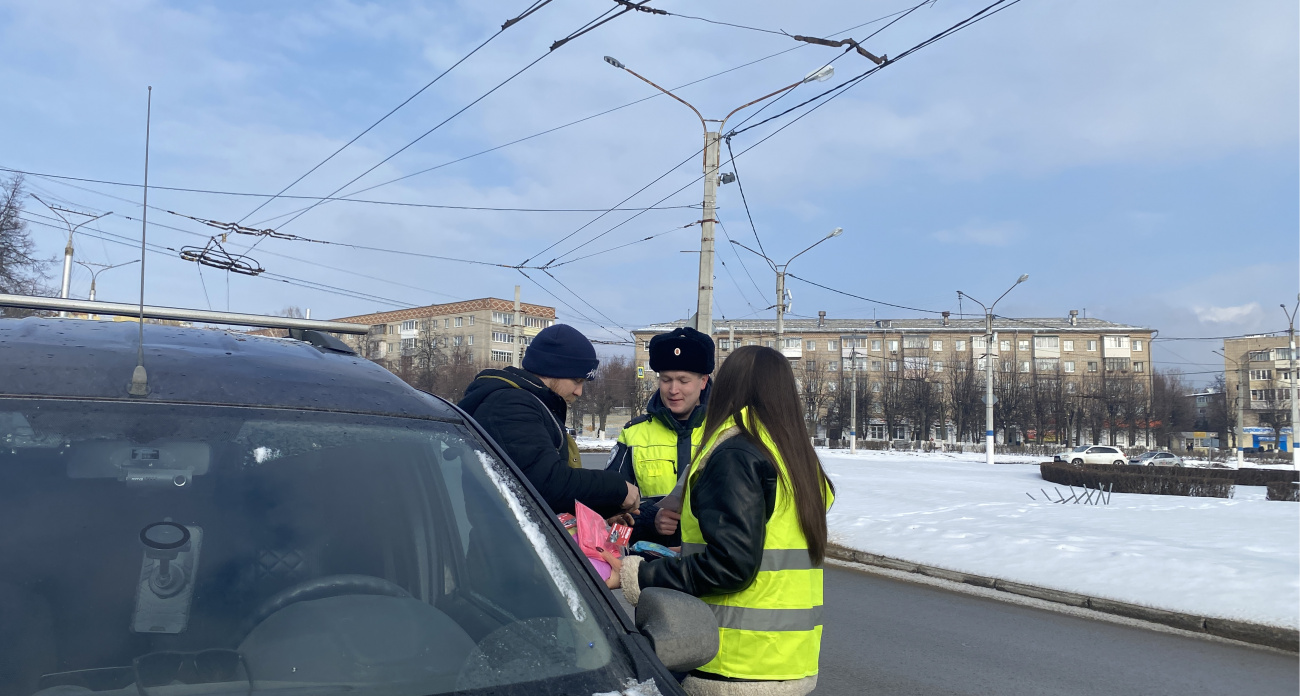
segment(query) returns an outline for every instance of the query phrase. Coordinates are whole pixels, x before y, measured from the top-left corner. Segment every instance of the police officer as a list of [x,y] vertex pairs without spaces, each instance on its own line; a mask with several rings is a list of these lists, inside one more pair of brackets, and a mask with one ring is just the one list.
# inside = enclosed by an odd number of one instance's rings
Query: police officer
[[632,420],[622,430],[607,468],[621,472],[626,481],[638,487],[643,499],[636,515],[632,541],[646,540],[670,546],[680,545],[680,534],[662,535],[655,530],[656,503],[676,486],[680,474],[685,471],[700,444],[710,386],[710,377],[715,365],[714,343],[710,337],[692,328],[678,328],[671,332],[654,336],[648,344],[650,369],[658,373],[659,387],[647,405],[647,413]]

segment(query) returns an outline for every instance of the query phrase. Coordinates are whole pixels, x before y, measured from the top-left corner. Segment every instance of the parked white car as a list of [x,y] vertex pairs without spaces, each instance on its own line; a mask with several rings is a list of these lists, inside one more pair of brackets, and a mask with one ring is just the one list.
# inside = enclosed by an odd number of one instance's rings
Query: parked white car
[[1177,455],[1169,452],[1157,451],[1149,451],[1137,457],[1129,458],[1129,465],[1162,466],[1174,466],[1179,467],[1184,466],[1183,460]]
[[1055,455],[1054,461],[1066,462],[1074,464],[1111,464],[1122,465],[1126,463],[1126,457],[1120,449],[1112,446],[1090,445],[1081,445],[1068,452]]

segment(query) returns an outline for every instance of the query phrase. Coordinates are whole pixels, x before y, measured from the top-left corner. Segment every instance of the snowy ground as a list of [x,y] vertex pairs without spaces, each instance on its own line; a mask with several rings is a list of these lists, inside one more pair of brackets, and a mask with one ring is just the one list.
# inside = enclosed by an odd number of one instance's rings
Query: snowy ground
[[1300,626],[1300,504],[1266,500],[1264,487],[1238,486],[1232,499],[1199,498],[1114,493],[1108,506],[1061,505],[1044,502],[1040,489],[1054,489],[1038,475],[1039,456],[998,455],[990,468],[979,454],[817,451],[837,488],[837,499],[828,516],[832,541],[858,550],[944,568],[1172,610],[1295,628]]

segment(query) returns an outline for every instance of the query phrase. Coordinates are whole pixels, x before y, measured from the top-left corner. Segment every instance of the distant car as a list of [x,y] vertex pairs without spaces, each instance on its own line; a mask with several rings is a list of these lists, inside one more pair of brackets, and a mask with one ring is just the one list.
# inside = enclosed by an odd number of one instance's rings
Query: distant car
[[1068,452],[1055,455],[1054,461],[1076,464],[1111,464],[1122,465],[1126,463],[1126,459],[1122,451],[1116,447],[1095,445],[1081,445]]
[[1137,457],[1129,458],[1129,465],[1158,466],[1173,466],[1180,467],[1185,466],[1182,458],[1175,454],[1169,452],[1155,451],[1149,451]]

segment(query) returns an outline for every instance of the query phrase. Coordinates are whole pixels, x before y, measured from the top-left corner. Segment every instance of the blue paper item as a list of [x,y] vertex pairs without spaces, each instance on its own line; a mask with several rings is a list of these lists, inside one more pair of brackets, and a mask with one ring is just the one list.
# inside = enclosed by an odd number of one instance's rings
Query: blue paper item
[[678,558],[680,554],[663,545],[643,540],[635,543],[630,547],[631,552],[656,557]]

